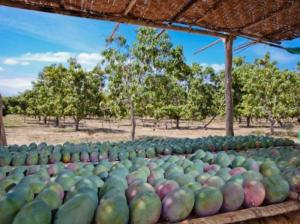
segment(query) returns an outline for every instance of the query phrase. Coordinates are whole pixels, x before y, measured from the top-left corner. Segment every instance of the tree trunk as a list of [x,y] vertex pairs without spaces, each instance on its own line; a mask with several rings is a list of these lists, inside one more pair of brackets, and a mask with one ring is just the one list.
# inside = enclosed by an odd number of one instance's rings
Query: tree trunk
[[271,135],[274,135],[274,131],[275,121],[274,119],[270,119],[271,126],[270,127],[270,131]]
[[143,117],[141,118],[142,126],[143,127],[145,127],[145,121]]
[[279,119],[278,118],[277,122],[280,126],[282,129],[284,126],[283,122]]
[[251,117],[249,116],[246,117],[247,121],[247,127],[251,127],[250,126]]
[[226,112],[226,116],[225,120],[226,124],[226,136],[234,136],[233,123],[233,115],[234,117],[233,110],[233,103],[232,84],[232,51],[233,39],[232,37],[228,37],[225,41],[226,60],[225,71],[225,92]]
[[78,119],[74,119],[75,121],[75,131],[79,131],[79,124],[80,120]]
[[45,116],[43,120],[44,124],[47,124],[47,117]]
[[41,116],[38,116],[38,120],[41,121]]
[[207,128],[210,124],[216,117],[216,115],[214,115],[209,121],[208,123],[204,125],[204,129],[208,129]]
[[157,119],[154,119],[153,131],[155,131],[157,127],[157,123],[158,123]]
[[176,119],[176,129],[179,129],[179,125],[180,119],[178,116]]
[[0,93],[0,145],[5,145],[3,146],[7,145],[7,141],[5,131],[3,117],[3,112],[4,106],[2,102],[2,97]]
[[130,105],[131,115],[131,127],[132,125],[131,134],[131,139],[132,141],[135,140],[136,123],[135,112],[134,103],[131,99]]
[[242,119],[240,115],[238,118],[239,124],[241,124],[242,123]]
[[55,120],[55,127],[58,127],[59,125],[59,117],[56,117]]
[[108,118],[109,128],[110,131],[111,129],[111,122],[110,118]]

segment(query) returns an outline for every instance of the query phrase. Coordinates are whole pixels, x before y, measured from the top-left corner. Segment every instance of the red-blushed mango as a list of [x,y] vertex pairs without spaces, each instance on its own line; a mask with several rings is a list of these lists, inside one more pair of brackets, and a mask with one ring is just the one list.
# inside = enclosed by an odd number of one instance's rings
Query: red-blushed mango
[[209,177],[210,177],[212,176],[208,173],[204,173],[199,175],[195,178],[196,181],[202,185],[204,184]]
[[232,176],[238,175],[243,173],[247,171],[244,167],[237,167],[235,168],[231,170],[230,170],[229,174]]
[[57,164],[50,164],[47,169],[48,173],[50,176],[54,176],[58,174],[59,170]]
[[147,179],[148,183],[151,183],[149,184],[153,185],[155,181],[164,177],[164,176],[163,172],[159,171],[156,171],[152,170],[151,169],[150,174]]
[[[114,190],[107,192],[100,201],[100,203],[97,209],[95,219],[95,224],[127,224],[129,219],[129,210],[125,196],[123,192],[119,192]],[[110,194],[110,192],[112,193],[114,194]]]
[[227,182],[222,188],[223,198],[223,202],[222,209],[225,211],[234,211],[240,208],[242,205],[244,201],[244,191],[242,185],[239,184],[235,182]]
[[65,170],[67,171],[62,172],[55,178],[55,182],[56,182],[62,186],[64,190],[64,191],[68,191],[75,185],[76,181],[75,174],[73,172],[69,171]]
[[47,187],[47,188],[56,192],[59,196],[62,201],[64,199],[64,195],[65,195],[63,187],[59,184],[55,182],[50,183]]
[[183,186],[184,187],[189,189],[193,191],[194,193],[202,188],[202,185],[200,183],[196,182],[192,182],[190,183],[189,183]]
[[216,176],[211,176],[213,177],[209,177],[203,184],[203,186],[209,187],[207,186],[214,187],[219,188],[219,189],[225,184],[224,180],[220,177]]
[[220,209],[223,203],[223,197],[222,192],[218,189],[214,187],[204,187],[195,193],[195,205],[194,209],[197,216],[207,216],[217,214]]
[[204,171],[210,174],[214,174],[219,170],[220,170],[221,167],[217,164],[212,164],[208,165],[204,167]]
[[89,153],[85,151],[81,151],[83,152],[80,152],[80,161],[86,163],[84,162],[89,162],[90,156],[89,158]]
[[226,181],[231,178],[231,176],[229,172],[231,171],[231,169],[227,167],[223,168],[221,168],[218,172],[217,170],[216,176],[222,177],[221,178],[225,181]]
[[294,169],[290,171],[284,175],[284,176],[289,183],[290,187],[290,190],[296,192],[300,193],[300,171],[298,169]]
[[232,162],[232,167],[235,167],[233,168],[238,167],[239,167],[243,164],[246,159],[244,156],[236,156]]
[[278,203],[283,201],[288,197],[289,191],[289,185],[288,183],[282,176],[278,175],[272,175],[274,176],[269,176],[264,178],[263,181],[266,191],[266,202],[270,204],[274,203]]
[[161,209],[162,205],[160,199],[156,193],[152,191],[146,191],[138,193],[135,197],[134,197],[130,203],[130,220],[131,224],[153,224],[157,223],[160,217],[161,213]]
[[194,200],[195,202],[194,194],[191,190],[183,187],[175,190],[166,195],[163,200],[163,217],[168,221],[172,222],[176,222],[181,221],[188,217],[192,210],[194,206]]
[[242,166],[246,169],[249,170],[253,170],[259,172],[259,167],[260,167],[258,162],[255,160],[251,158],[247,159],[246,159],[243,164]]
[[146,165],[150,170],[151,171],[152,171],[156,168],[159,167],[157,166],[159,165],[154,162],[150,162]]
[[216,161],[214,162],[222,167],[227,167],[231,164],[231,160],[227,153],[223,152],[219,152],[216,157],[214,161]]
[[71,159],[71,155],[70,152],[66,152],[62,153],[62,162],[65,163],[69,163]]
[[183,186],[187,184],[188,183],[190,183],[195,182],[195,178],[192,175],[188,174],[185,174],[181,175],[177,177],[174,180],[180,185],[178,186]]
[[95,151],[93,152],[91,152],[90,157],[90,161],[94,163],[95,163],[99,162],[99,153]]
[[79,167],[77,163],[69,163],[66,167],[67,169],[71,171],[75,171],[79,169]]
[[258,172],[253,170],[249,170],[249,171],[243,173],[242,175],[245,181],[246,180],[254,180],[261,181],[263,180],[263,176]]
[[280,170],[279,169],[273,161],[265,161],[265,162],[261,164],[260,169],[260,173],[264,176],[271,176],[276,174],[280,174]]
[[157,194],[160,198],[161,200],[169,193],[173,191],[178,188],[179,188],[179,186],[176,181],[171,180],[167,180],[167,181],[160,183],[162,184],[157,185],[155,189]]
[[126,195],[129,202],[139,193],[145,191],[153,191],[153,192],[155,191],[153,187],[149,184],[144,182],[136,182],[128,186],[127,190],[126,191]]
[[257,180],[246,180],[243,185],[245,197],[244,202],[244,206],[248,208],[251,207],[257,207],[261,205],[264,201],[265,197],[266,194],[265,189],[263,184]]

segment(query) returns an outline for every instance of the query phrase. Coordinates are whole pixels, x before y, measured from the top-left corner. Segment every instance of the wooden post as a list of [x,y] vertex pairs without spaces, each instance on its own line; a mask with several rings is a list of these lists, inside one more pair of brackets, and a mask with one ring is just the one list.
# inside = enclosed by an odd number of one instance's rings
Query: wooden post
[[226,112],[225,118],[226,126],[226,136],[234,136],[233,123],[233,103],[232,84],[232,53],[233,37],[229,37],[225,39],[225,49],[226,55],[225,74],[225,98],[226,108],[225,112]]
[[6,138],[4,126],[3,115],[3,110],[4,106],[2,102],[2,97],[0,93],[0,145],[7,145],[7,141]]

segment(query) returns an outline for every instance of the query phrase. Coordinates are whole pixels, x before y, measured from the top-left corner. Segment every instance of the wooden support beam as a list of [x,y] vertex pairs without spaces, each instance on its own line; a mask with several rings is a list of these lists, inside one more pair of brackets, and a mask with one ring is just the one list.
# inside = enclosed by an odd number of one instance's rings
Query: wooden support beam
[[4,107],[1,94],[0,95],[0,145],[5,145],[3,146],[7,145],[7,143],[5,131],[4,124],[3,115],[3,111]]
[[246,24],[242,27],[239,28],[240,31],[244,31],[244,30],[249,28],[250,27],[255,25],[266,20],[271,17],[274,16],[279,13],[290,8],[293,4],[296,4],[292,1],[286,0],[281,7],[274,11],[272,11],[263,16],[258,18],[253,21],[250,22]]
[[[299,213],[300,209],[300,203],[296,201],[287,201],[277,204],[268,205],[268,206],[248,208],[230,212],[220,213],[212,216],[196,218],[196,217],[182,221],[178,222],[178,224],[221,224],[240,223],[244,223],[246,224],[249,219],[254,221],[250,223],[274,223],[274,219],[268,220],[268,217],[274,217],[276,220],[276,216],[280,215],[284,215],[286,221],[280,220],[276,223],[295,223],[295,224],[300,222],[300,217],[295,215],[288,217],[293,214],[293,212]],[[162,224],[167,224],[167,222],[163,222]]]
[[158,39],[165,31],[166,33],[166,29],[162,29],[156,36],[155,39]]
[[195,55],[213,46],[217,44],[223,40],[224,39],[220,38],[203,47],[199,49],[193,53]]
[[172,22],[179,18],[183,13],[187,11],[190,7],[198,1],[196,0],[187,0],[185,4],[183,4],[183,5],[180,9],[170,20]]
[[249,41],[245,43],[238,46],[238,47],[233,50],[235,52],[243,49],[253,45],[257,43],[259,41],[253,40],[255,41]]
[[[137,0],[130,0],[128,5],[125,10],[123,14],[125,15],[123,16],[127,16],[128,14],[134,6],[136,4]],[[116,24],[109,38],[108,39],[108,44],[110,41],[111,43],[116,32],[119,28],[121,24],[120,22]]]
[[137,0],[130,0],[130,1],[127,7],[124,12],[124,16],[127,16],[130,11],[131,11],[135,4],[136,4]]
[[[188,0],[181,8],[176,14],[169,19],[170,21],[169,25],[170,24],[171,26],[172,22],[173,21],[177,19],[185,12],[195,3],[198,1],[196,0]],[[156,39],[160,37],[166,30],[164,28],[156,37]]]
[[226,57],[225,70],[225,101],[226,105],[225,116],[226,136],[234,136],[233,121],[233,103],[232,82],[232,55],[233,37],[227,37],[225,41],[225,53]]
[[113,38],[116,32],[121,24],[122,23],[117,23],[114,28],[111,34],[107,40],[109,41],[107,42],[112,42],[113,40]]

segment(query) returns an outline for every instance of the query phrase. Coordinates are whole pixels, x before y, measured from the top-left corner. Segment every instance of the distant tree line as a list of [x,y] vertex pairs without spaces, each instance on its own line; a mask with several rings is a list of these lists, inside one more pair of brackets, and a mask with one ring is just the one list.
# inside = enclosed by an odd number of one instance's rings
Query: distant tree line
[[[17,96],[3,98],[6,106],[5,113],[18,114],[38,117],[47,122],[47,118],[54,117],[56,126],[58,126],[61,118],[68,116],[74,119],[76,130],[78,130],[80,121],[88,116],[97,117],[130,118],[132,127],[131,134],[133,140],[135,136],[136,122],[137,117],[151,117],[157,122],[162,119],[172,119],[176,121],[176,128],[180,127],[180,120],[203,120],[207,118],[211,121],[217,116],[224,115],[225,106],[224,97],[224,72],[216,72],[212,67],[204,67],[197,63],[187,64],[183,54],[183,47],[173,46],[167,33],[159,35],[156,30],[148,28],[139,28],[137,32],[136,40],[131,46],[123,36],[116,36],[109,43],[109,47],[102,52],[103,59],[91,72],[84,69],[74,58],[70,58],[67,66],[60,64],[55,64],[45,67],[33,84],[33,88]],[[233,71],[233,84],[234,112],[236,119],[246,118],[248,127],[253,118],[266,118],[270,123],[270,131],[274,134],[274,126],[276,122],[283,125],[285,120],[300,117],[300,63],[297,71],[280,70],[275,62],[270,60],[270,55],[266,54],[263,58],[257,59],[252,63],[247,63],[243,57],[234,58]]]

